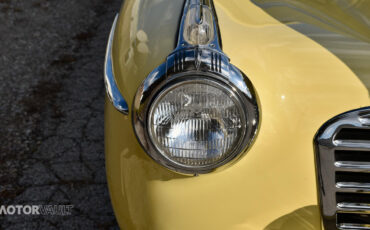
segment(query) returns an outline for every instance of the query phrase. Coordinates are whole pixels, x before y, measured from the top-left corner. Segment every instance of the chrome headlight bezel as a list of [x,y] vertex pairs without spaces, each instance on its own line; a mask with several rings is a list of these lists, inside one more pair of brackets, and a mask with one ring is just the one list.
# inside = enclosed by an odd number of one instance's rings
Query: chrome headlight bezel
[[[171,170],[182,173],[189,174],[199,174],[208,173],[228,163],[242,155],[253,142],[257,133],[259,122],[259,109],[256,94],[251,82],[238,68],[231,64],[228,57],[222,52],[221,43],[216,14],[212,1],[186,0],[182,20],[179,30],[179,35],[178,44],[175,50],[167,57],[166,61],[151,72],[138,89],[132,107],[132,120],[135,133],[141,145],[147,154],[159,164]],[[227,89],[231,96],[235,96],[243,103],[246,120],[246,128],[240,143],[227,158],[215,164],[207,166],[192,166],[179,164],[164,156],[151,140],[148,130],[148,115],[151,105],[157,96],[164,90],[177,82],[195,80],[208,81],[216,84],[220,84]],[[184,30],[187,25],[185,21],[190,9],[195,7],[200,10],[207,8],[211,10],[213,14],[211,20],[215,20],[207,25],[214,25],[213,38],[205,44],[190,44],[188,40],[184,38]],[[199,23],[203,23],[205,19],[197,18],[194,22]],[[196,17],[201,17],[204,15],[200,13]]]
[[[158,163],[173,171],[188,174],[202,174],[211,172],[220,167],[240,157],[252,143],[257,132],[259,117],[257,102],[253,88],[250,82],[245,77],[246,83],[248,83],[249,95],[244,92],[223,76],[214,73],[194,71],[180,73],[173,75],[169,78],[163,78],[161,81],[151,85],[147,84],[150,78],[147,79],[139,89],[136,95],[133,108],[133,123],[137,137],[143,148],[150,157]],[[214,85],[217,85],[227,91],[230,97],[235,97],[243,106],[243,111],[245,119],[245,128],[242,136],[238,144],[227,157],[213,165],[203,166],[195,166],[185,165],[174,161],[165,156],[157,146],[153,142],[150,136],[149,117],[151,106],[161,94],[174,85],[183,82],[194,82],[199,81]]]

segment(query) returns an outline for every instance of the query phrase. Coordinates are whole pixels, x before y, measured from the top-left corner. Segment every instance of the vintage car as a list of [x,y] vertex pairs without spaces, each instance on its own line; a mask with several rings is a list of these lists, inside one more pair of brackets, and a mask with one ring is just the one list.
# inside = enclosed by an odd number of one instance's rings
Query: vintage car
[[106,53],[105,70],[105,82],[107,90],[105,109],[105,147],[107,176],[112,204],[121,229],[180,230],[232,230],[285,229],[289,230],[312,229],[370,229],[370,0],[125,0],[121,10],[113,23]]

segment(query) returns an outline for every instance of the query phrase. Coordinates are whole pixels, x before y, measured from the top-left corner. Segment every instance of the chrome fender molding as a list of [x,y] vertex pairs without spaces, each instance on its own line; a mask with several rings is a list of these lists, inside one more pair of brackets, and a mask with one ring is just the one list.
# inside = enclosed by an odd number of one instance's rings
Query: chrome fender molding
[[112,58],[112,49],[114,34],[115,31],[118,18],[118,14],[117,14],[114,20],[110,33],[107,46],[105,59],[104,70],[104,79],[107,95],[110,101],[118,111],[126,115],[128,115],[129,110],[128,105],[126,101],[121,94],[117,85],[114,74]]

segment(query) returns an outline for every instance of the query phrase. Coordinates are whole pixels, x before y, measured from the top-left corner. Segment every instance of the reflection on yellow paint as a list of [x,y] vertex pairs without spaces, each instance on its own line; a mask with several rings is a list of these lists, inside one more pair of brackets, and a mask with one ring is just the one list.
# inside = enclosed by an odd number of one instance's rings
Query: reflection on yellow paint
[[370,96],[370,1],[366,0],[350,0],[346,1],[332,0],[260,0],[253,0],[253,2],[267,13],[283,23],[314,40],[334,54],[350,68],[368,89]]
[[316,230],[318,225],[319,227],[320,225],[319,208],[318,206],[311,205],[313,206],[308,206],[301,208],[281,217],[274,221],[265,228],[263,229],[266,230],[281,230],[288,229],[311,230]]
[[345,1],[337,0],[262,0],[251,0],[257,5],[275,17],[283,23],[289,24],[290,23],[299,23],[304,22],[308,24],[315,25],[320,28],[331,31],[335,33],[340,33],[355,37],[360,40],[370,42],[370,1],[366,0],[347,0]]

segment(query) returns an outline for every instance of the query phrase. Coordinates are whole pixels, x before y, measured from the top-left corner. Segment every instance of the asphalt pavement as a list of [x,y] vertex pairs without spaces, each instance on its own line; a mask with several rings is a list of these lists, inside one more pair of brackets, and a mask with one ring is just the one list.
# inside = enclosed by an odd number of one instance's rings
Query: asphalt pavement
[[0,0],[0,205],[73,205],[72,214],[67,216],[46,215],[42,216],[22,215],[0,215],[0,229],[118,229],[110,202],[106,181],[104,155],[104,99],[103,66],[106,43],[112,22],[121,5],[121,0]]

